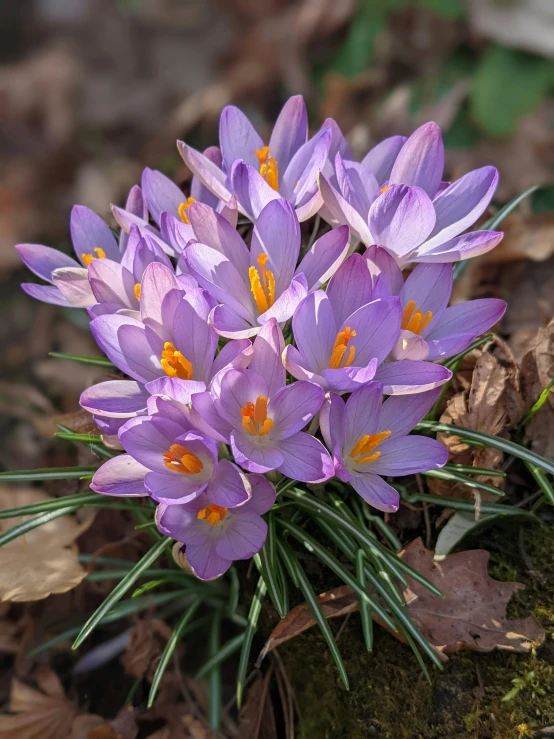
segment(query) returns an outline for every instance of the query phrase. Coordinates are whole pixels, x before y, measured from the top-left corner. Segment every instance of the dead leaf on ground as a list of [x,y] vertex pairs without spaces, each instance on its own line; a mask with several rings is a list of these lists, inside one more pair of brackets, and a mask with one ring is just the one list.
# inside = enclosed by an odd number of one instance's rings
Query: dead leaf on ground
[[138,735],[139,729],[135,719],[139,710],[131,706],[124,706],[113,720],[102,724],[93,729],[88,735],[88,739],[135,739]]
[[158,659],[163,651],[172,632],[170,628],[162,621],[158,619],[145,619],[138,622],[132,629],[129,641],[124,654],[120,660],[126,673],[138,679],[143,679],[146,675],[151,682]]
[[15,715],[0,715],[0,738],[9,739],[61,739],[71,736],[72,726],[79,712],[78,707],[66,697],[62,685],[54,672],[43,666],[36,671],[35,678],[40,690],[34,689],[15,678],[12,682],[9,710]]
[[[68,515],[57,518],[7,543],[0,548],[0,600],[22,602],[40,600],[53,593],[63,593],[77,586],[86,577],[86,571],[78,561],[78,552],[74,544],[75,540],[91,524],[92,520],[87,511],[85,521],[81,525],[75,517]],[[24,506],[29,504],[51,500],[51,498],[35,488],[0,487],[0,509]],[[0,520],[0,534],[29,519],[29,515]]]
[[510,216],[503,222],[502,226],[505,236],[498,247],[484,256],[482,263],[495,263],[526,259],[542,263],[554,254],[554,216],[552,212],[536,214],[525,216],[519,212]]
[[[539,329],[534,345],[524,356],[521,363],[521,379],[524,407],[525,411],[529,410],[554,376],[554,318],[545,329]],[[554,392],[551,392],[548,400],[525,427],[525,435],[531,442],[531,448],[538,453],[554,461]]]
[[260,675],[251,685],[248,691],[245,703],[242,705],[239,715],[239,735],[241,739],[277,739],[277,731],[272,703],[269,691],[269,687],[273,672],[271,668],[264,676]]

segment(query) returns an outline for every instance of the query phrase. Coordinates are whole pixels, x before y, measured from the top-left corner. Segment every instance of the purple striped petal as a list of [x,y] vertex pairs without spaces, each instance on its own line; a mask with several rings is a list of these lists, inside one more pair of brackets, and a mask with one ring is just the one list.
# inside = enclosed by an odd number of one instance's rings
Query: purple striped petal
[[411,258],[411,261],[424,263],[441,262],[454,262],[482,255],[496,247],[505,235],[501,232],[485,231],[476,231],[464,234],[433,248],[429,249],[427,243],[422,245]]
[[160,230],[163,238],[170,246],[177,255],[181,255],[186,247],[194,238],[194,233],[190,224],[184,224],[181,220],[166,212],[162,212],[160,216]]
[[247,274],[250,263],[250,253],[246,245],[234,227],[221,215],[217,213],[211,208],[201,203],[194,203],[188,211],[188,215],[195,239],[199,242],[215,249],[229,259],[241,274]]
[[[295,154],[302,145],[306,143],[308,135],[308,124],[306,107],[302,95],[297,95],[288,99],[281,111],[274,126],[269,143],[270,155],[276,159],[279,171],[285,171]],[[245,160],[247,157],[239,157]]]
[[442,339],[457,334],[471,334],[475,337],[487,331],[503,316],[507,306],[505,301],[497,299],[479,299],[453,305],[445,310],[437,324],[435,324],[427,339],[432,340]]
[[98,248],[103,250],[107,258],[116,261],[120,261],[121,255],[116,239],[110,229],[100,216],[85,206],[75,205],[72,209],[70,217],[70,230],[73,246],[78,259],[83,262],[83,254],[95,256],[94,249]]
[[399,299],[395,297],[377,300],[360,308],[347,318],[339,330],[344,330],[347,326],[357,334],[350,341],[355,348],[354,365],[365,367],[373,358],[377,358],[378,363],[383,362],[394,346],[399,334],[402,315]]
[[247,437],[247,434],[236,431],[232,431],[230,438],[230,445],[236,462],[249,472],[260,473],[265,473],[279,467],[283,464],[284,457],[280,450],[273,446],[260,446],[251,440],[253,437]]
[[54,284],[73,307],[87,308],[93,305],[97,302],[92,290],[89,282],[87,269],[78,267],[65,267],[54,270],[52,274],[52,280]]
[[369,228],[376,242],[387,249],[396,257],[403,257],[407,255],[423,243],[432,230],[435,223],[435,213],[432,201],[421,188],[402,185],[393,185],[374,202],[369,213]]
[[294,338],[300,353],[304,359],[303,366],[312,371],[319,372],[328,367],[331,354],[337,334],[338,328],[331,303],[326,294],[319,290],[305,297],[294,313],[292,324]]
[[318,385],[300,381],[288,385],[279,389],[271,399],[268,405],[268,416],[273,419],[273,427],[270,433],[272,438],[282,440],[291,437],[305,427],[322,406],[324,399],[324,390]]
[[406,395],[423,392],[433,389],[442,385],[452,377],[452,373],[447,368],[428,362],[412,360],[401,360],[381,365],[376,372],[375,379],[383,383],[385,393],[389,395]]
[[433,314],[431,322],[424,330],[423,336],[429,334],[448,305],[452,289],[453,279],[453,271],[450,264],[417,265],[408,277],[400,293],[401,304],[404,308],[411,300],[415,303],[415,310],[425,313],[429,312]]
[[354,366],[336,369],[325,369],[322,373],[322,387],[326,390],[331,390],[340,393],[351,392],[371,381],[374,378],[378,364],[377,358],[372,358],[367,365],[362,367]]
[[186,199],[183,193],[177,185],[169,178],[157,170],[153,170],[149,168],[145,168],[143,172],[141,184],[145,200],[149,211],[156,223],[160,224],[161,212],[167,212],[176,217],[179,215],[178,212],[179,207]]
[[142,497],[148,494],[144,485],[144,478],[149,470],[126,453],[108,460],[96,471],[90,484],[91,490],[100,494],[130,497]]
[[80,398],[80,406],[96,415],[120,418],[126,418],[144,412],[149,394],[143,385],[134,381],[122,380],[110,380],[92,386],[83,392]]
[[229,508],[240,506],[247,502],[251,496],[251,489],[246,475],[235,465],[226,459],[223,459],[219,462],[217,470],[211,479],[206,490],[206,493],[211,501],[217,505]]
[[[372,280],[364,258],[358,254],[352,254],[339,268],[330,281],[326,292],[328,298],[332,305],[337,323],[341,325],[347,318],[359,308],[372,300]],[[334,229],[332,233],[339,229]]]
[[278,448],[284,461],[278,466],[279,472],[289,478],[296,480],[315,483],[324,481],[334,476],[334,467],[330,455],[321,442],[306,432],[300,432],[279,442]]
[[[119,437],[126,452],[150,470],[162,473],[169,473],[165,465],[163,455],[183,432],[183,426],[166,418],[160,418],[156,416],[131,418],[120,430]],[[180,476],[175,471],[174,476]]]
[[[385,275],[388,281],[386,293],[389,295],[399,295],[404,283],[402,272],[393,256],[384,249],[376,245],[371,245],[366,251],[363,256],[373,281],[373,290],[376,291],[377,287],[377,282]],[[374,297],[379,297],[379,295],[374,295]]]
[[37,244],[26,244],[16,244],[16,248],[22,261],[29,270],[39,277],[51,283],[52,281],[52,272],[61,267],[78,268],[79,264],[73,259],[62,252],[53,248]]
[[[161,504],[176,505],[189,503],[197,498],[207,488],[207,481],[200,482],[189,478],[189,476],[169,473],[167,470],[164,472],[148,472],[145,477],[145,485],[152,499]],[[192,478],[197,476],[190,476]]]
[[155,379],[163,373],[159,360],[160,355],[163,348],[163,342],[158,340],[159,345],[155,354],[152,344],[155,334],[137,320],[123,315],[116,314],[101,316],[93,320],[90,325],[93,336],[98,345],[110,360],[123,372],[142,383]]
[[366,244],[371,244],[373,240],[367,224],[366,218],[350,205],[321,173],[317,179],[324,204],[329,211],[336,222],[341,225],[348,225],[357,239]]
[[282,356],[285,346],[283,335],[276,319],[272,318],[263,324],[254,342],[252,358],[249,365],[250,370],[266,379],[269,397],[273,396],[279,389],[285,386],[286,374],[282,360]]
[[217,539],[215,546],[217,554],[225,559],[240,560],[249,559],[263,547],[267,534],[267,524],[260,516],[253,512],[243,511],[239,509],[233,517],[228,526],[222,527],[221,534]]
[[338,186],[341,193],[344,198],[360,215],[366,219],[371,205],[380,196],[380,191],[378,183],[374,175],[359,163],[351,161],[344,161],[338,153],[335,162]]
[[207,581],[213,580],[221,576],[229,569],[232,564],[232,560],[226,559],[217,554],[216,547],[216,540],[206,539],[201,544],[187,545],[186,550],[186,558],[189,565],[194,573],[199,579]]
[[339,226],[317,239],[305,255],[297,269],[297,273],[304,273],[309,291],[316,290],[328,281],[337,271],[348,253],[349,245],[349,231],[347,226]]
[[383,385],[378,382],[373,382],[352,393],[346,403],[344,414],[343,439],[342,449],[349,452],[363,435],[377,433],[383,397]]
[[21,286],[24,292],[35,299],[39,300],[46,303],[67,307],[74,307],[60,291],[57,287],[49,285],[44,285],[32,283],[22,283]]
[[274,486],[263,476],[258,474],[252,474],[248,476],[252,494],[251,497],[241,508],[241,510],[247,510],[255,513],[261,515],[269,511],[275,502],[276,494]]
[[258,258],[263,254],[267,255],[266,269],[272,272],[275,278],[275,296],[279,295],[288,288],[294,275],[300,249],[301,236],[299,223],[293,208],[289,202],[280,198],[268,203],[259,214],[254,226],[250,250],[250,264],[259,270]]
[[234,163],[238,160],[242,160],[259,169],[260,162],[255,152],[262,149],[265,144],[243,112],[235,106],[228,106],[223,109],[220,117],[219,130],[219,138],[224,172],[230,173]]
[[177,145],[180,155],[187,166],[199,180],[203,184],[222,201],[227,202],[232,198],[232,194],[229,190],[226,183],[226,176],[220,167],[210,159],[181,141],[177,141]]
[[375,177],[379,185],[383,185],[389,181],[392,169],[398,155],[407,139],[405,136],[393,136],[384,140],[371,149],[362,160],[361,164],[371,172]]
[[379,431],[391,430],[391,439],[401,436],[406,436],[426,415],[440,395],[440,387],[429,391],[407,396],[390,396],[383,404],[378,427]]
[[209,323],[218,335],[233,340],[243,340],[252,338],[258,334],[260,327],[258,324],[254,324],[254,317],[247,320],[236,312],[231,306],[225,305],[217,305],[213,310],[210,316]]
[[235,195],[239,206],[251,221],[255,221],[258,217],[265,206],[273,200],[280,198],[279,193],[270,186],[256,169],[246,162],[239,160],[233,166],[230,177]]
[[398,491],[375,474],[355,475],[349,482],[359,495],[370,505],[378,510],[386,512],[394,512],[398,510],[400,500]]
[[418,187],[425,191],[430,198],[434,197],[441,183],[444,166],[444,148],[442,140],[441,130],[437,124],[430,122],[417,129],[408,139],[399,153],[391,172],[389,184],[400,184]]
[[415,435],[410,436],[404,436],[386,440],[379,447],[380,455],[378,459],[369,464],[373,473],[386,476],[403,476],[443,467],[448,460],[448,451],[444,445],[437,440]]
[[167,335],[168,327],[172,324],[176,309],[184,297],[184,290],[174,274],[173,270],[160,263],[152,263],[146,268],[141,282],[140,303],[141,321],[160,336]]

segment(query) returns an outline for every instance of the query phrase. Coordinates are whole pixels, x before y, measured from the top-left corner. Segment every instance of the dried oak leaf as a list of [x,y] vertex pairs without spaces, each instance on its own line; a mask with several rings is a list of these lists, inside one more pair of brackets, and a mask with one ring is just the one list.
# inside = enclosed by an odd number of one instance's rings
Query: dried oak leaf
[[[86,577],[86,571],[78,561],[78,553],[73,541],[90,525],[90,517],[80,524],[74,516],[66,515],[53,520],[7,543],[0,548],[0,600],[23,602],[41,600],[52,594],[63,593],[77,586]],[[51,498],[37,489],[31,488],[0,487],[0,510],[50,500]],[[30,515],[13,518],[0,520],[0,534],[29,519]]]
[[146,676],[151,680],[159,658],[165,647],[172,633],[170,628],[162,621],[158,619],[146,619],[140,621],[133,627],[127,647],[121,661],[126,673],[140,680]]
[[[526,411],[528,411],[554,376],[554,318],[545,328],[539,329],[534,345],[523,357],[520,370],[523,399]],[[525,427],[525,435],[531,442],[531,449],[550,459],[554,459],[554,392],[551,392],[548,400]]]
[[264,676],[259,676],[251,685],[248,691],[246,700],[239,711],[239,724],[238,731],[241,739],[277,739],[277,731],[272,703],[269,691],[269,686],[273,672],[271,668]]
[[439,588],[445,597],[441,598],[409,578],[409,589],[404,594],[410,616],[430,643],[443,653],[451,653],[466,649],[481,652],[489,652],[497,649],[518,652],[528,652],[533,644],[544,640],[545,632],[532,614],[524,619],[507,619],[505,613],[506,607],[513,594],[525,586],[516,582],[500,582],[488,576],[487,567],[490,555],[486,550],[472,550],[451,554],[439,563],[433,560],[433,552],[426,549],[420,538],[410,543],[401,554],[405,561],[424,575]]
[[71,736],[73,722],[79,713],[78,707],[66,697],[62,685],[54,672],[44,666],[38,669],[35,677],[40,690],[32,688],[16,679],[12,681],[9,710],[15,715],[0,715],[0,739],[64,739]]

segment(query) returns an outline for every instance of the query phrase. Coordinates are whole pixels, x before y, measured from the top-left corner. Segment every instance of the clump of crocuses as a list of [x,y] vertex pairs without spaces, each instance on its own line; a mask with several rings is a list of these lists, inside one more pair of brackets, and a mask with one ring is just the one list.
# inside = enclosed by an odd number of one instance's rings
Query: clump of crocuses
[[[249,559],[263,548],[268,528],[263,516],[273,507],[280,481],[321,484],[336,476],[377,510],[392,512],[400,505],[393,478],[443,467],[448,455],[442,443],[410,433],[437,400],[451,373],[441,362],[461,352],[502,317],[506,303],[494,298],[449,305],[453,282],[452,262],[485,253],[499,243],[503,234],[486,230],[467,232],[488,208],[499,178],[494,167],[483,167],[451,183],[443,180],[444,151],[439,127],[431,122],[419,128],[407,139],[398,135],[381,142],[357,163],[337,124],[329,118],[310,138],[304,100],[296,95],[285,104],[268,139],[261,137],[241,111],[230,105],[221,114],[219,145],[202,153],[179,141],[178,149],[194,176],[187,195],[159,171],[145,169],[140,186],[133,186],[124,207],[112,207],[119,235],[87,207],[74,206],[69,225],[76,259],[43,245],[21,244],[17,248],[27,267],[48,284],[26,283],[24,290],[41,301],[87,309],[95,341],[122,375],[86,389],[80,401],[122,453],[105,462],[94,475],[92,490],[111,496],[148,496],[157,503],[156,523],[160,531],[180,543],[192,571],[201,579],[219,578],[235,560]],[[327,225],[317,239],[301,224],[316,215]]]

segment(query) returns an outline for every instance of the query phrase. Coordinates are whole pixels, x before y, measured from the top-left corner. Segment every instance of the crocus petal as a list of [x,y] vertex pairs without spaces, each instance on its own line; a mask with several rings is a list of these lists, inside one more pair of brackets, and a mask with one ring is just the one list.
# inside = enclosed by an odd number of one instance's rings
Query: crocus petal
[[222,557],[234,560],[241,560],[248,559],[258,552],[264,545],[267,534],[267,523],[254,512],[240,511],[233,517],[228,526],[222,527],[222,532],[216,543],[216,552]]
[[224,172],[230,173],[234,163],[238,160],[243,160],[252,166],[259,168],[260,162],[255,152],[262,149],[264,145],[263,141],[253,127],[249,120],[241,110],[234,106],[226,106],[221,113],[219,127],[219,138]]
[[353,477],[349,482],[359,495],[370,505],[378,510],[386,512],[394,512],[398,510],[400,500],[398,491],[375,474],[366,474]]
[[253,324],[254,319],[247,320],[236,312],[233,308],[227,305],[218,305],[213,310],[209,319],[210,324],[217,334],[225,338],[237,340],[244,340],[256,336],[261,326]]
[[177,141],[177,146],[180,154],[186,165],[201,182],[222,201],[227,202],[231,199],[232,195],[227,186],[225,173],[213,162],[210,159],[181,141]]
[[24,292],[35,299],[51,304],[58,305],[65,307],[74,307],[61,292],[57,287],[49,285],[44,285],[33,283],[22,283],[21,286]]
[[191,420],[200,431],[216,441],[224,443],[229,443],[232,425],[221,417],[216,408],[216,401],[210,392],[205,392],[201,393],[195,393],[191,398],[190,404],[191,404],[189,415]]
[[[399,295],[404,283],[402,271],[393,256],[380,246],[372,245],[366,251],[363,255],[364,260],[372,278],[374,291],[376,290],[377,282],[384,274],[388,279],[390,290],[387,294],[394,295]],[[379,297],[377,294],[373,297]]]
[[321,407],[324,399],[324,390],[318,385],[301,381],[293,383],[281,388],[271,399],[268,405],[268,416],[273,419],[273,426],[270,433],[272,438],[279,439],[289,438],[305,427]]
[[207,539],[201,544],[187,545],[185,555],[188,563],[196,576],[202,580],[208,581],[213,580],[221,576],[229,569],[232,564],[232,560],[226,559],[217,554],[215,549],[217,540]]
[[[231,367],[239,369],[248,367],[253,356],[253,349],[251,341],[244,339],[228,341],[218,353],[212,365],[211,372],[213,382],[218,374]],[[220,382],[221,377],[217,382]]]
[[130,497],[142,497],[148,494],[144,485],[144,477],[149,470],[126,453],[108,460],[96,471],[90,484],[91,490],[100,494]]
[[248,403],[255,403],[259,395],[268,398],[268,387],[266,379],[249,369],[243,370],[229,369],[225,374],[221,382],[221,393],[216,406],[221,416],[235,427],[241,427],[242,421],[241,409]]
[[366,366],[359,367],[353,366],[335,369],[327,369],[323,370],[322,375],[323,380],[322,387],[327,390],[331,390],[338,393],[351,392],[371,381],[375,376],[378,364],[377,358],[373,358]]
[[306,432],[301,432],[280,441],[278,448],[283,458],[283,462],[278,467],[279,472],[292,479],[311,483],[323,482],[334,475],[334,466],[329,454],[321,442]]
[[246,245],[234,227],[224,217],[205,205],[199,202],[192,204],[188,212],[191,227],[197,241],[221,252],[237,269],[242,274],[247,275],[250,264],[250,254]]
[[298,306],[308,293],[308,288],[306,280],[303,274],[298,274],[293,279],[287,289],[283,291],[272,306],[258,317],[258,323],[262,324],[273,317],[280,323],[284,323],[292,317]]
[[444,166],[444,147],[440,127],[435,123],[431,122],[421,126],[410,136],[403,146],[396,159],[390,175],[389,183],[416,186],[422,189],[433,199],[441,183]]
[[393,185],[373,203],[369,212],[369,227],[375,242],[384,247],[397,257],[402,257],[408,254],[424,242],[432,230],[435,223],[435,213],[432,201],[421,188],[402,185]]
[[488,166],[470,172],[453,183],[438,197],[434,201],[434,206],[436,213],[436,222],[426,245],[426,251],[446,242],[466,230],[479,218],[489,205],[497,186],[499,177],[496,167]]
[[381,365],[376,372],[375,379],[383,383],[385,395],[404,395],[423,392],[441,386],[451,378],[452,374],[447,368],[427,362],[412,360],[401,360]]
[[65,267],[54,270],[52,274],[52,280],[54,284],[73,307],[81,307],[85,308],[93,305],[97,302],[92,290],[89,282],[87,269],[76,267]]
[[[215,209],[220,203],[219,199],[195,176],[192,179],[190,187],[190,195],[197,201],[205,204]],[[220,149],[214,145],[204,149],[203,156],[221,169],[222,165],[222,157]],[[236,212],[236,204],[235,209]]]
[[[164,454],[175,441],[183,432],[183,427],[177,423],[168,419],[152,416],[150,417],[139,417],[130,419],[121,430],[119,436],[123,446],[130,455],[150,470],[167,473],[168,470],[164,463]],[[180,476],[178,472],[173,474]]]
[[208,537],[207,532],[212,530],[205,528],[210,525],[197,519],[197,512],[208,505],[209,501],[204,493],[184,505],[170,505],[160,504],[157,508],[155,514],[156,523],[160,531],[175,540],[187,544],[202,544]]
[[354,155],[351,147],[345,138],[340,128],[335,120],[331,118],[326,118],[321,125],[321,129],[331,129],[331,143],[328,154],[328,159],[322,171],[326,177],[332,177],[334,170],[334,164],[338,153],[343,159],[350,160],[354,160]]
[[366,218],[370,207],[380,194],[380,190],[377,180],[373,174],[362,165],[356,162],[343,160],[340,154],[337,154],[335,162],[338,186],[341,193],[344,198],[362,217]]
[[[129,213],[137,217],[146,222],[148,221],[149,214],[141,188],[137,185],[134,185],[130,190],[126,201],[125,210]],[[125,231],[121,232],[119,240],[119,249],[124,254],[127,248],[129,236]]]
[[320,427],[323,437],[328,448],[333,451],[338,447],[344,435],[345,401],[337,394],[332,392],[328,394],[320,410]]
[[[427,339],[426,341],[428,352],[426,359],[433,361],[440,361],[456,355],[465,350],[476,338],[476,334],[458,334],[441,339]],[[395,355],[395,359],[402,358]]]
[[[326,294],[333,308],[337,324],[341,325],[347,318],[359,308],[372,300],[372,279],[363,257],[358,254],[352,254],[338,269],[331,279],[327,288]],[[334,229],[332,233],[339,229]]]
[[145,411],[147,399],[149,395],[142,384],[128,380],[111,380],[94,385],[83,392],[80,398],[80,406],[96,415],[120,418],[126,418]]
[[330,301],[323,291],[318,290],[305,298],[299,305],[294,314],[292,324],[295,340],[301,354],[305,359],[308,370],[319,372],[328,367],[331,354],[337,334],[338,328]]
[[339,330],[343,330],[348,327],[357,334],[351,340],[355,348],[354,364],[359,367],[365,366],[375,357],[380,364],[387,357],[395,344],[399,334],[402,314],[399,299],[395,297],[376,300],[360,308],[347,318]]
[[193,379],[208,383],[210,378],[210,371],[218,341],[217,336],[213,330],[191,304],[188,299],[193,294],[189,294],[180,303],[176,310],[173,318],[172,333],[175,345],[184,356],[192,364]]
[[162,376],[146,384],[145,388],[148,393],[152,395],[159,395],[171,399],[184,406],[189,404],[193,396],[197,393],[203,393],[207,390],[205,383],[192,380],[185,380],[175,377]]
[[386,476],[404,476],[442,467],[448,461],[448,451],[444,445],[437,440],[421,436],[411,435],[386,440],[379,447],[380,455],[378,459],[368,465],[373,473]]
[[172,248],[175,254],[181,255],[185,248],[194,238],[194,233],[190,224],[186,224],[167,212],[162,212],[160,216],[160,230],[163,238]]
[[425,360],[429,358],[430,349],[426,340],[420,335],[415,334],[407,330],[401,330],[395,345],[392,350],[391,355],[394,360]]
[[307,362],[306,358],[293,346],[290,344],[285,347],[283,354],[283,364],[287,371],[297,380],[304,380],[317,383],[323,387],[327,386],[323,376],[313,371],[306,366]]
[[319,174],[318,183],[324,204],[327,208],[336,222],[341,225],[348,225],[357,239],[368,245],[372,243],[373,239],[368,227],[366,218],[345,200],[341,194],[337,191],[323,174]]
[[299,94],[288,99],[277,118],[269,143],[270,155],[275,158],[280,171],[284,172],[298,149],[307,142],[308,130],[307,112],[303,97]]
[[196,480],[197,475],[188,476],[184,474],[166,472],[147,472],[144,482],[150,496],[158,503],[171,505],[186,504],[192,501],[205,491],[207,485],[207,481],[200,481]]
[[171,180],[159,171],[146,168],[143,171],[141,184],[143,193],[150,213],[155,221],[160,224],[161,213],[165,211],[174,216],[178,216],[178,211],[179,207],[186,199],[179,187]]
[[297,269],[297,273],[304,273],[309,291],[316,290],[328,281],[337,271],[348,253],[349,245],[349,231],[347,226],[339,226],[317,239],[305,255]]
[[106,259],[97,259],[92,262],[88,268],[88,277],[95,299],[99,302],[107,302],[118,303],[125,307],[138,309],[139,303],[134,294],[135,280],[133,274],[119,263]]
[[361,164],[369,170],[375,177],[380,186],[389,181],[392,169],[398,155],[407,139],[406,137],[397,135],[386,139],[382,141],[370,150],[362,160]]
[[184,292],[172,269],[160,263],[151,263],[146,269],[142,278],[141,284],[140,301],[141,319],[143,323],[160,336],[167,335],[167,323],[171,324],[176,310],[183,298]]
[[110,229],[101,217],[85,206],[75,205],[72,209],[70,217],[70,233],[75,252],[80,261],[84,263],[83,255],[96,256],[95,248],[102,250],[107,258],[116,261],[120,261],[121,255],[116,239]]
[[154,354],[151,341],[153,332],[148,333],[148,329],[142,323],[124,315],[115,314],[101,316],[93,320],[90,325],[93,336],[98,345],[106,355],[119,369],[140,382],[147,382],[154,379],[163,373],[159,360],[163,346],[160,339],[160,346],[158,354]]
[[256,220],[265,206],[273,200],[280,198],[279,193],[270,186],[256,169],[246,162],[239,160],[233,165],[230,176],[234,193],[240,208],[252,222]]
[[507,306],[503,300],[495,299],[478,299],[456,304],[446,309],[428,337],[428,340],[444,339],[456,334],[471,334],[475,337],[483,333],[497,323],[504,314]]
[[240,509],[246,511],[251,511],[259,515],[262,515],[271,509],[275,502],[276,494],[274,486],[264,476],[257,474],[250,474],[248,478],[251,488],[251,497]]
[[478,231],[464,234],[436,247],[429,249],[427,244],[422,245],[411,258],[411,261],[424,263],[441,262],[454,262],[482,255],[493,249],[499,244],[503,237],[503,232],[483,231]]
[[284,195],[298,207],[309,201],[317,191],[317,174],[323,169],[327,159],[332,137],[331,129],[322,129],[297,151],[282,177],[280,187]]
[[373,382],[352,393],[348,399],[344,410],[343,449],[349,452],[361,437],[367,434],[374,434],[378,428],[383,396],[383,385],[378,382]]
[[423,336],[429,334],[448,304],[453,285],[453,271],[450,264],[417,265],[408,277],[400,293],[401,304],[404,308],[411,300],[415,303],[415,310],[425,313],[432,312],[432,321],[423,332]]
[[440,387],[426,392],[418,393],[404,397],[400,396],[391,396],[382,405],[378,427],[379,431],[391,431],[391,439],[408,434],[425,416],[432,407],[440,395]]
[[269,202],[260,213],[255,223],[253,231],[250,252],[250,264],[260,271],[258,260],[263,253],[267,258],[265,268],[275,276],[275,295],[280,295],[289,285],[293,277],[300,249],[300,241],[301,237],[299,223],[293,208],[289,202],[281,198]]
[[28,243],[15,245],[21,259],[27,268],[39,277],[49,282],[52,282],[52,272],[61,267],[78,268],[79,264],[73,259],[57,249],[37,244],[29,244]]
[[279,389],[285,386],[286,374],[282,360],[282,356],[285,345],[283,335],[277,321],[273,318],[264,323],[254,342],[252,358],[249,365],[250,370],[265,378],[268,386],[269,397],[273,396]]
[[236,431],[232,431],[230,438],[230,445],[235,461],[245,469],[251,472],[260,473],[265,473],[279,467],[283,462],[284,457],[280,450],[271,446],[260,446],[256,444],[245,434]]
[[250,499],[251,495],[251,488],[247,476],[235,465],[226,459],[222,459],[219,463],[217,470],[210,480],[206,492],[210,500],[217,505],[230,508],[234,508],[242,505]]

